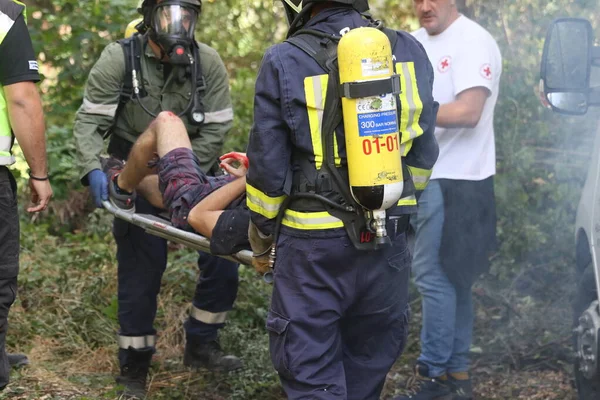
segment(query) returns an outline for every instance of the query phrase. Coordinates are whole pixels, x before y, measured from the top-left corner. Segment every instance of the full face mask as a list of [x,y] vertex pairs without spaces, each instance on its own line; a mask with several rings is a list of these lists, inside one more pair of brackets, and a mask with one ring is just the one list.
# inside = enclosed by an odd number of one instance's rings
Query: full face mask
[[190,64],[193,59],[192,50],[195,28],[198,17],[198,10],[181,2],[173,1],[164,1],[154,7],[152,12],[151,27],[151,39],[158,44],[162,53],[168,57],[168,62],[172,64]]

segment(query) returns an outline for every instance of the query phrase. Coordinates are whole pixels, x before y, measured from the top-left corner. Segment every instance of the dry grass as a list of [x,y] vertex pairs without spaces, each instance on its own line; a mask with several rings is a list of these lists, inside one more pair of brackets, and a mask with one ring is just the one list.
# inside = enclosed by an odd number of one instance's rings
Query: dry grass
[[[113,376],[118,372],[115,338],[118,327],[116,320],[116,263],[108,222],[95,212],[79,234],[60,238],[47,235],[41,227],[25,224],[19,299],[11,311],[11,325],[8,342],[10,350],[27,352],[32,365],[13,372],[12,382],[0,398],[26,400],[117,399]],[[264,400],[281,400],[285,398],[270,364],[267,337],[263,327],[267,309],[270,287],[261,282],[250,270],[241,267],[241,286],[236,306],[222,335],[222,343],[230,351],[243,357],[246,369],[238,374],[225,375],[187,369],[181,364],[184,335],[182,324],[186,316],[197,273],[194,254],[184,249],[174,248],[163,280],[156,323],[159,336],[149,383],[149,399]],[[554,303],[545,303],[533,296],[516,292],[511,284],[509,291],[484,284],[476,290],[477,320],[475,344],[482,353],[475,355],[474,382],[478,399],[574,400],[568,364],[563,353],[568,352],[568,344],[558,341],[554,347],[551,341],[561,339],[568,315],[568,304],[560,293],[552,292]],[[414,300],[409,342],[404,354],[391,371],[382,399],[390,399],[401,392],[419,350],[418,335],[420,324],[419,302]],[[533,360],[545,361],[538,365]]]

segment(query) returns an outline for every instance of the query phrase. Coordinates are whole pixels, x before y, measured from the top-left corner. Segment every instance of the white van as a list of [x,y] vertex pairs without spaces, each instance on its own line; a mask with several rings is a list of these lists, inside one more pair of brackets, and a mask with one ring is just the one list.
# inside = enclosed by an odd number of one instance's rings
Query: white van
[[[578,208],[576,222],[576,257],[577,287],[574,296],[573,342],[576,353],[574,371],[579,399],[590,400],[600,400],[600,356],[599,352],[600,318],[599,302],[600,284],[600,133],[595,140],[593,153],[582,195]],[[554,21],[549,28],[542,57],[540,90],[543,103],[555,112],[572,115],[583,115],[588,111],[588,107],[600,105],[600,87],[590,87],[591,76],[600,73],[600,47],[594,46],[594,34],[590,22],[584,19],[566,18]]]

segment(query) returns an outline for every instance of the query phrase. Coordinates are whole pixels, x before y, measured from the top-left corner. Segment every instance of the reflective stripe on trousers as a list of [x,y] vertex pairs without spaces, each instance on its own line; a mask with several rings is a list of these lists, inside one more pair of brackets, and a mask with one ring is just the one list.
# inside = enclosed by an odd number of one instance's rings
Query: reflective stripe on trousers
[[212,313],[208,311],[202,310],[194,306],[193,305],[190,311],[190,316],[195,319],[204,323],[213,325],[216,324],[223,324],[226,320],[227,312]]
[[124,336],[118,335],[118,344],[120,348],[125,349],[133,348],[134,349],[144,349],[150,347],[155,347],[156,343],[156,335],[134,336]]

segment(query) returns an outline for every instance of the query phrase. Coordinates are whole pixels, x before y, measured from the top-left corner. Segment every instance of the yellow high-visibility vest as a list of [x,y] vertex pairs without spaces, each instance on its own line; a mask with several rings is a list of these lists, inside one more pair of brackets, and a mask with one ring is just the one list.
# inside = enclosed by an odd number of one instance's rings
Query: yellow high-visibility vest
[[[0,165],[9,165],[15,162],[14,156],[11,153],[11,149],[13,140],[8,111],[7,102],[5,96],[4,90],[2,85],[0,85]],[[12,27],[18,16],[22,14],[26,18],[25,12],[26,8],[24,4],[16,0],[0,0],[0,45]]]

